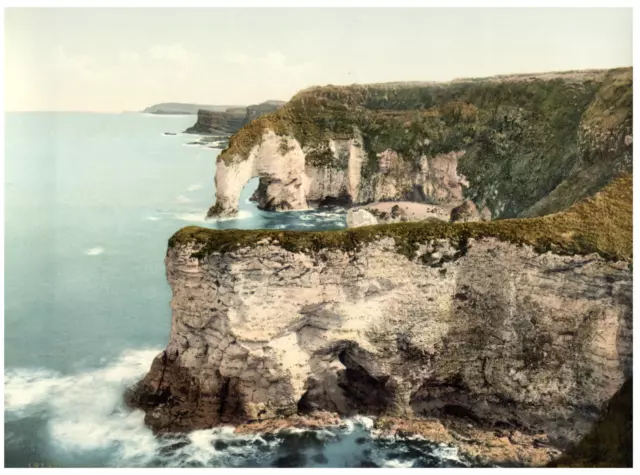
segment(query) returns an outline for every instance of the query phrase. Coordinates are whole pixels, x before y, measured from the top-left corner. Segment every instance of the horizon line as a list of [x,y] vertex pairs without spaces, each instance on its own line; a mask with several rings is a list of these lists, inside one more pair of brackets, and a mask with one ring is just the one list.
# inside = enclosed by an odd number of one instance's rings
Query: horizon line
[[[298,89],[291,97],[293,97],[298,93],[307,90],[331,86],[346,87],[358,85],[371,85],[375,86],[404,84],[411,85],[445,84],[470,80],[474,81],[514,77],[534,77],[552,74],[591,73],[601,72],[620,69],[634,69],[632,64],[607,67],[594,67],[579,69],[562,69],[532,72],[500,73],[484,76],[476,76],[456,77],[445,80],[400,80],[380,82],[363,82],[344,84],[336,84],[328,83],[321,85],[312,85]],[[197,115],[197,113],[154,114],[143,110],[76,110],[54,109],[32,109],[10,110],[5,109],[4,113],[85,113],[108,114],[141,113],[156,115]],[[228,106],[225,104],[206,104],[202,101],[193,102],[177,101],[162,101],[146,106],[147,108],[162,104],[202,105],[223,106]],[[231,107],[247,107],[247,105],[232,105]],[[257,104],[273,99],[269,99],[255,103]],[[287,102],[291,99],[283,101]]]

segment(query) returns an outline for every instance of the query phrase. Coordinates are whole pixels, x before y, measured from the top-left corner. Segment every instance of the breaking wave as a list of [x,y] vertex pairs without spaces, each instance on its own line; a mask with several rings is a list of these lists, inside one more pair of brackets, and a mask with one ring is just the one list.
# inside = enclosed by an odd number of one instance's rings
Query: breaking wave
[[240,210],[236,216],[228,217],[210,218],[206,219],[206,212],[202,211],[196,212],[180,213],[175,215],[175,218],[183,221],[203,223],[212,222],[220,222],[236,220],[245,220],[252,217],[254,215],[250,211]]
[[372,418],[359,416],[345,420],[341,427],[314,430],[284,429],[275,434],[236,434],[233,427],[221,427],[187,433],[156,436],[144,425],[144,412],[124,407],[123,391],[145,374],[159,349],[127,350],[116,360],[101,368],[88,370],[79,374],[65,375],[45,369],[18,369],[5,371],[5,419],[10,422],[32,417],[40,417],[48,434],[57,466],[87,464],[99,454],[106,458],[106,464],[113,467],[415,467],[467,466],[458,456],[457,449],[414,438],[380,437],[374,433]]
[[124,352],[117,361],[105,367],[73,375],[66,375],[43,369],[15,369],[5,371],[5,420],[15,420],[30,417],[44,417],[51,442],[61,458],[82,456],[83,453],[106,449],[112,450],[112,464],[119,460],[131,463],[144,454],[152,454],[156,446],[155,436],[144,426],[144,412],[124,407],[122,396],[125,388],[140,379],[148,370],[153,359],[158,353],[157,348]]
[[175,200],[178,203],[191,203],[193,200],[183,195],[178,195]]

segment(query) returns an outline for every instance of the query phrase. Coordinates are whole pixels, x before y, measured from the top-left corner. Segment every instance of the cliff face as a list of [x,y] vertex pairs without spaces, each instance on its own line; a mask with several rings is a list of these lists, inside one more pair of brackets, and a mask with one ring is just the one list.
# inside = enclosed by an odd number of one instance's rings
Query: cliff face
[[194,227],[179,231],[170,241],[166,259],[167,277],[173,291],[171,336],[166,350],[154,360],[150,372],[129,395],[130,402],[146,411],[146,423],[157,430],[183,430],[286,416],[299,412],[322,409],[348,415],[357,413],[409,416],[462,416],[488,427],[515,427],[527,433],[545,432],[553,445],[563,448],[587,434],[607,403],[632,372],[631,177],[627,176],[607,187],[603,192],[560,213],[538,218],[452,224],[443,222],[393,224],[332,232],[218,231]]
[[204,109],[198,110],[198,117],[196,123],[185,131],[187,133],[193,133],[207,135],[218,135],[225,136],[230,135],[238,131],[242,126],[259,117],[265,114],[273,112],[283,106],[286,102],[269,100],[263,103],[246,107],[234,107],[228,108],[224,111],[219,111]]
[[259,202],[264,209],[298,209],[330,199],[350,203],[408,199],[436,203],[461,203],[465,198],[490,211],[493,218],[540,215],[564,209],[585,196],[589,196],[632,167],[632,70],[624,69],[462,80],[444,84],[416,83],[310,88],[299,93],[281,109],[252,121],[231,137],[230,146],[219,155],[217,172],[234,182],[229,186],[216,175],[216,203],[208,215],[233,215],[237,210],[238,191],[252,177],[260,177],[261,184]]
[[185,130],[186,133],[206,134],[227,136],[234,133],[244,125],[245,121],[246,109],[242,108],[230,108],[223,112],[204,110],[198,110],[196,123],[191,127]]

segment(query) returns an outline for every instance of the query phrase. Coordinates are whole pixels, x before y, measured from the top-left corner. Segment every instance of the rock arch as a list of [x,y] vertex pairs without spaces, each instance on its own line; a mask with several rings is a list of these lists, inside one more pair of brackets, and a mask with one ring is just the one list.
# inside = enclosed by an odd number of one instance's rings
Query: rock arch
[[252,178],[258,177],[262,180],[260,186],[266,187],[264,195],[268,201],[260,207],[275,210],[300,209],[307,209],[306,194],[308,187],[308,181],[305,171],[305,156],[297,140],[287,137],[278,136],[272,131],[266,131],[263,136],[261,143],[252,149],[247,158],[243,160],[232,160],[228,163],[222,160],[218,160],[215,178],[216,192],[216,204],[208,211],[208,217],[219,216],[232,216],[237,213],[240,194],[245,186]]

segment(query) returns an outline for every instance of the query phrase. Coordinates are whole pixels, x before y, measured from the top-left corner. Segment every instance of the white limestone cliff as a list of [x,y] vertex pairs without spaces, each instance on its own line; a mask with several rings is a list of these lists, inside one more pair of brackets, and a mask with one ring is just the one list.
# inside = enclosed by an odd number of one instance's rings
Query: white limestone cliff
[[306,192],[308,188],[308,178],[304,172],[305,160],[301,147],[295,139],[277,136],[271,131],[266,133],[263,140],[258,146],[254,147],[246,160],[228,164],[223,161],[218,161],[215,175],[216,195],[216,207],[218,216],[229,216],[237,213],[239,196],[243,188],[251,178],[258,176],[268,179],[268,185],[265,191],[266,195],[263,200],[263,207],[271,209],[285,210],[290,209],[307,209]]
[[372,414],[439,416],[462,414],[482,424],[515,426],[525,430],[545,432],[557,446],[565,446],[587,433],[604,405],[630,375],[632,367],[632,281],[629,263],[607,261],[597,255],[575,256],[536,253],[530,246],[520,246],[490,238],[471,240],[463,247],[447,239],[425,240],[411,260],[398,252],[394,238],[385,236],[350,252],[335,248],[292,252],[272,237],[231,250],[209,250],[191,242],[177,243],[167,251],[167,277],[173,291],[171,336],[166,351],[155,359],[150,372],[134,391],[133,402],[147,411],[146,422],[156,430],[188,430],[220,424],[287,416],[302,410],[329,410],[345,415]]
[[250,179],[257,177],[261,180],[256,198],[261,209],[276,210],[304,209],[333,200],[347,205],[380,201],[408,199],[414,201],[430,200],[443,203],[460,202],[462,198],[462,187],[468,185],[465,178],[457,175],[457,162],[465,151],[448,153],[420,159],[420,169],[416,170],[397,153],[390,149],[378,154],[378,171],[367,175],[362,168],[367,159],[361,134],[354,128],[353,137],[349,139],[328,141],[328,148],[333,157],[332,163],[322,163],[308,158],[316,151],[303,148],[295,138],[288,136],[279,136],[271,130],[264,132],[261,141],[251,149],[247,158],[232,157],[228,160],[218,160],[215,178],[216,190],[216,203],[209,211],[208,216],[231,216],[237,213],[239,196],[243,188]]

